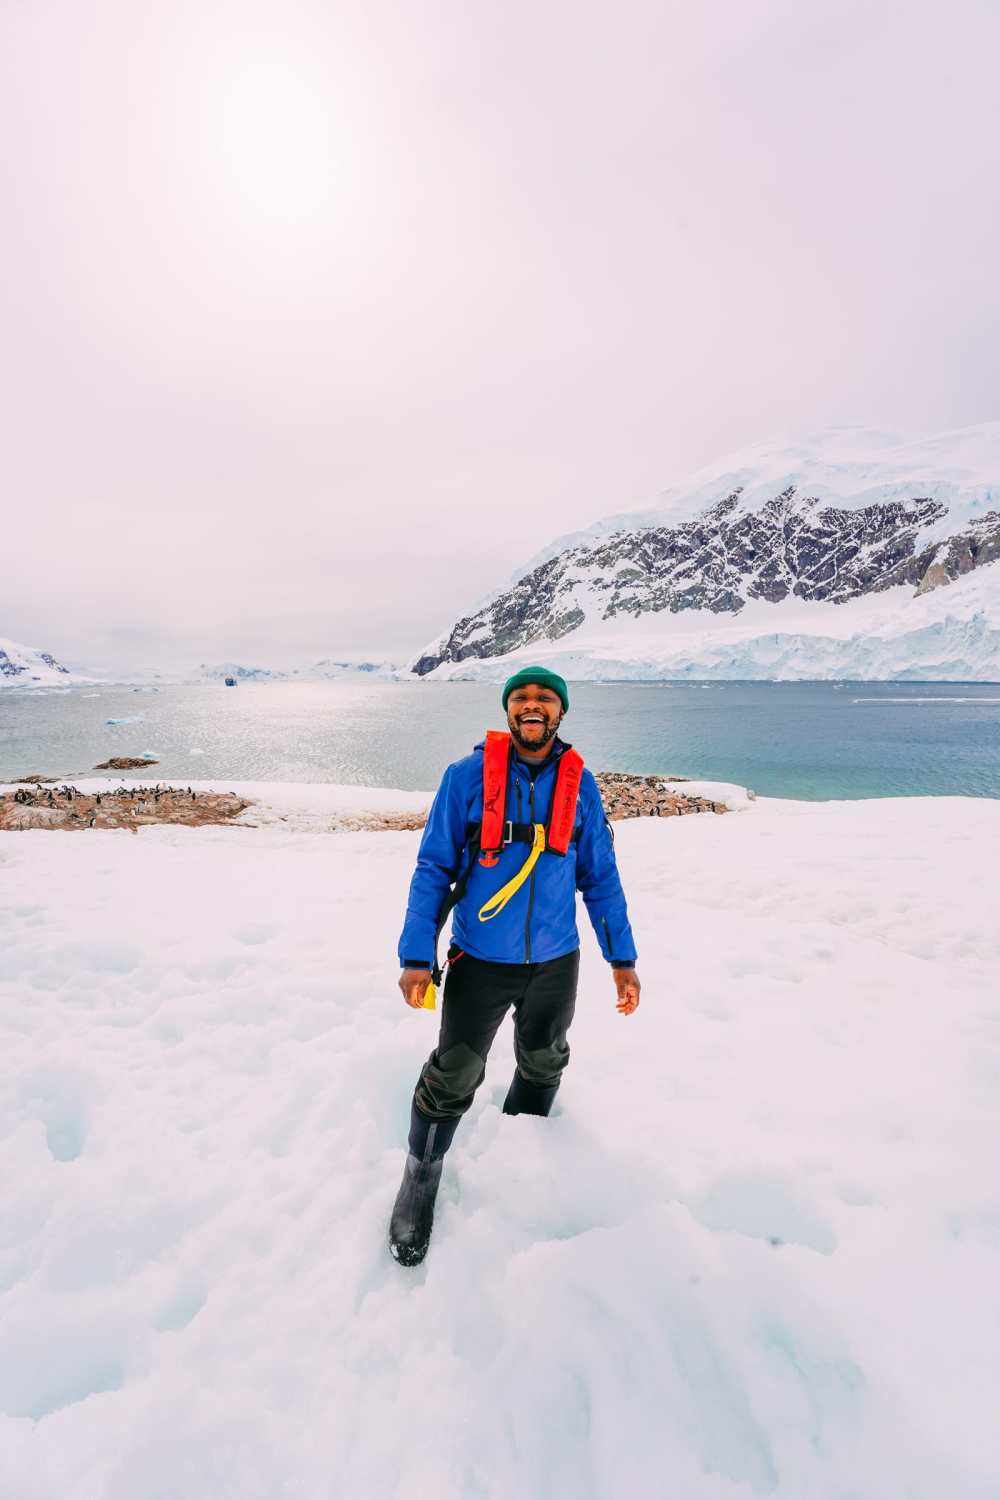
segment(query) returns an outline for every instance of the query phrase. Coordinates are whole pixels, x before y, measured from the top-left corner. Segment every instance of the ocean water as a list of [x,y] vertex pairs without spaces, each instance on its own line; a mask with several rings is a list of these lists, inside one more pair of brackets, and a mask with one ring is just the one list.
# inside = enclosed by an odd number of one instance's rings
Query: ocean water
[[[733,781],[768,796],[813,799],[922,795],[1000,796],[1000,684],[685,682],[636,684],[573,684],[564,736],[578,746],[590,767]],[[0,690],[0,780],[31,773],[79,777],[110,756],[155,753],[160,780],[219,778],[355,783],[410,789],[434,788],[445,765],[470,750],[486,729],[505,725],[496,686],[467,683],[361,682],[164,687],[157,690],[109,687],[50,690]]]

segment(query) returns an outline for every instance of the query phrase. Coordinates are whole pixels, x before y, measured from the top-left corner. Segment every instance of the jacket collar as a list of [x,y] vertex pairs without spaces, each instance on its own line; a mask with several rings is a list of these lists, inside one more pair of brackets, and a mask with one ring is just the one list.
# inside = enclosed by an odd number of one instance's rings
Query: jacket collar
[[[570,744],[561,740],[557,733],[552,742],[552,746],[548,754],[542,762],[537,765],[536,776],[543,774],[549,766],[556,764],[564,752],[571,748]],[[512,743],[511,765],[513,766],[519,763],[526,768],[531,764],[519,755],[516,744]]]
[[[557,733],[552,743],[552,748],[545,760],[539,768],[541,771],[546,766],[558,760],[564,752],[572,748],[571,742],[565,742]],[[517,752],[517,745],[512,740],[512,751],[511,764],[520,759]],[[485,747],[485,739],[479,742],[473,747],[475,751],[482,751]]]

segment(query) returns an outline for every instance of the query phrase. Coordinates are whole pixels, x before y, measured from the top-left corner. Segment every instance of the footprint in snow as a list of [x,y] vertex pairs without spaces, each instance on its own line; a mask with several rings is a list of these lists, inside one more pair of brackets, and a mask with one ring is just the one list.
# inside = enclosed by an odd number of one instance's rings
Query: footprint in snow
[[836,1249],[837,1240],[829,1225],[780,1177],[766,1174],[732,1173],[721,1176],[702,1198],[687,1201],[690,1212],[703,1226],[714,1231],[739,1233],[765,1241],[775,1247],[787,1243],[802,1246],[829,1255]]
[[22,1099],[26,1114],[41,1121],[45,1130],[46,1143],[53,1160],[66,1163],[78,1160],[86,1143],[88,1131],[87,1111],[80,1082],[70,1074],[53,1071],[33,1075],[25,1081],[22,1091]]
[[177,1332],[191,1323],[207,1302],[207,1291],[200,1282],[188,1277],[181,1280],[172,1293],[162,1304],[153,1320],[154,1327],[161,1332]]

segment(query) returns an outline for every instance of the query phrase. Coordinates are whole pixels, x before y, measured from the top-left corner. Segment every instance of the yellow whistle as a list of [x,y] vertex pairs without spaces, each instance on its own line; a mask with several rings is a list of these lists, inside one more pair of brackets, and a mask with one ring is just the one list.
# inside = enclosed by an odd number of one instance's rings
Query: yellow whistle
[[429,1010],[436,1010],[436,986],[432,979],[428,985],[423,997],[422,1007]]

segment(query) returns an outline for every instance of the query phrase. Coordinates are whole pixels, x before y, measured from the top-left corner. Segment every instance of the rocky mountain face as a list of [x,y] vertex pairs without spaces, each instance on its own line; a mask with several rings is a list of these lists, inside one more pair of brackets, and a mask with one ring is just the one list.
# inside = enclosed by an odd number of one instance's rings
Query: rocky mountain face
[[921,595],[1000,558],[1000,511],[991,510],[949,532],[947,504],[915,494],[848,508],[802,493],[792,484],[748,508],[739,485],[694,518],[679,523],[621,529],[548,558],[474,614],[459,620],[448,635],[420,656],[411,670],[425,676],[443,663],[500,656],[537,642],[559,640],[585,623],[655,612],[708,611],[736,616],[751,599],[777,604],[791,597],[840,604],[904,584]]

